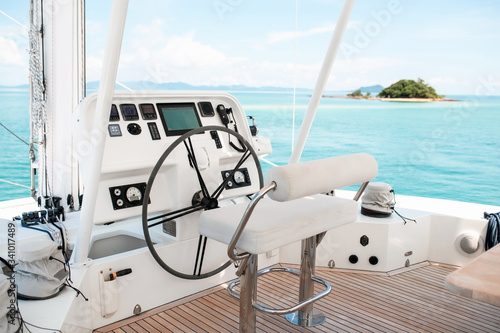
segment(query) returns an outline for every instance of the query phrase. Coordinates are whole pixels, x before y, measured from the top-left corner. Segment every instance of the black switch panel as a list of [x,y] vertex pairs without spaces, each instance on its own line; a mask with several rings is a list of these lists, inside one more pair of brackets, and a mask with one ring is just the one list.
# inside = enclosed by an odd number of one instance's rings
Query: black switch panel
[[210,131],[211,136],[212,138],[215,142],[217,149],[221,149],[222,148],[222,144],[217,131],[213,130],[214,131]]
[[151,122],[147,123],[149,128],[150,134],[151,134],[152,140],[159,140],[161,139],[158,128],[155,122]]

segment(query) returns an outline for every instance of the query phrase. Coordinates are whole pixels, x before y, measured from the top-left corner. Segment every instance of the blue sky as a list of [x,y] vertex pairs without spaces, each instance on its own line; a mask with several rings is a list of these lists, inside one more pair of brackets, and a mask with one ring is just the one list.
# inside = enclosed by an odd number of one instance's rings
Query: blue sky
[[[130,0],[127,22],[118,77],[120,81],[186,82],[195,85],[213,85],[242,84],[250,86],[293,86],[295,13],[295,0],[263,0]],[[387,86],[401,78],[412,79],[422,78],[442,94],[464,94],[485,93],[491,91],[477,88],[486,82],[493,86],[496,94],[500,94],[500,19],[500,2],[491,0],[464,1],[392,0],[357,0],[353,13],[327,87],[328,90],[352,90],[362,86],[377,84]],[[342,0],[299,0],[296,78],[298,88],[313,88],[327,47],[342,6]],[[27,84],[27,35],[24,29],[0,13],[0,69],[0,85]],[[111,4],[110,0],[87,0],[88,81],[98,80]],[[0,0],[0,10],[27,26],[29,1]]]

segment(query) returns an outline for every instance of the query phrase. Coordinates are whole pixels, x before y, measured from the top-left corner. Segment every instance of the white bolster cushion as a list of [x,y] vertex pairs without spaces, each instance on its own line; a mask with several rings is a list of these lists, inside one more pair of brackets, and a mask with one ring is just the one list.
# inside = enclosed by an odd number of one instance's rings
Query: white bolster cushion
[[370,181],[376,177],[378,170],[378,166],[374,157],[366,153],[361,153],[349,155],[329,158],[275,167],[269,170],[265,177],[265,184],[276,183],[276,188],[267,194],[271,199],[282,202],[320,193],[326,193],[332,190]]

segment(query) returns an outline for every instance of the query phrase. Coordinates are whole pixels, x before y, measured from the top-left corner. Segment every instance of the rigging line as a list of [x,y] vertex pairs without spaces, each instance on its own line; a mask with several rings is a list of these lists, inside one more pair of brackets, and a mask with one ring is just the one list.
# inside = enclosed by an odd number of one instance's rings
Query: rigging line
[[258,158],[261,160],[269,164],[274,167],[280,166],[279,165],[272,162],[264,158]]
[[29,29],[24,25],[18,21],[1,10],[0,9],[0,13],[4,15],[6,17],[11,20],[25,29],[27,30],[25,31],[29,31]]
[[296,102],[296,76],[297,54],[297,50],[298,30],[297,32],[298,26],[298,0],[296,0],[295,7],[295,24],[294,47],[294,56],[293,79],[293,98],[292,121],[292,138],[291,142],[292,150],[293,151],[294,146],[295,128],[295,124]]
[[[129,87],[122,83],[116,80],[115,79],[115,83],[127,90],[130,91],[134,91],[134,89],[129,88]],[[99,74],[101,74],[101,71],[93,66],[88,64],[86,66],[95,71]]]
[[[0,122],[0,125],[3,127],[9,132],[21,141],[27,145],[30,146],[30,144],[28,143],[13,132]],[[37,150],[35,146],[34,148],[36,150]]]
[[29,186],[27,186],[13,182],[2,179],[0,179],[0,182],[3,182],[18,186],[25,188],[31,189],[31,187]]

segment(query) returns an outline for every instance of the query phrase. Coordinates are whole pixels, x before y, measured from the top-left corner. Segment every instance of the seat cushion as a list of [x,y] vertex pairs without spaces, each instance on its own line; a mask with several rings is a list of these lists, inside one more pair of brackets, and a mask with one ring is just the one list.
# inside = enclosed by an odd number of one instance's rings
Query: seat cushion
[[[356,221],[358,205],[356,201],[319,194],[285,202],[279,202],[266,198],[262,199],[257,205],[244,230],[237,244],[237,248],[250,253],[259,254],[284,246],[351,222]],[[199,233],[207,237],[228,245],[245,211],[247,204],[237,204],[212,210],[204,211],[201,215],[199,223]]]

